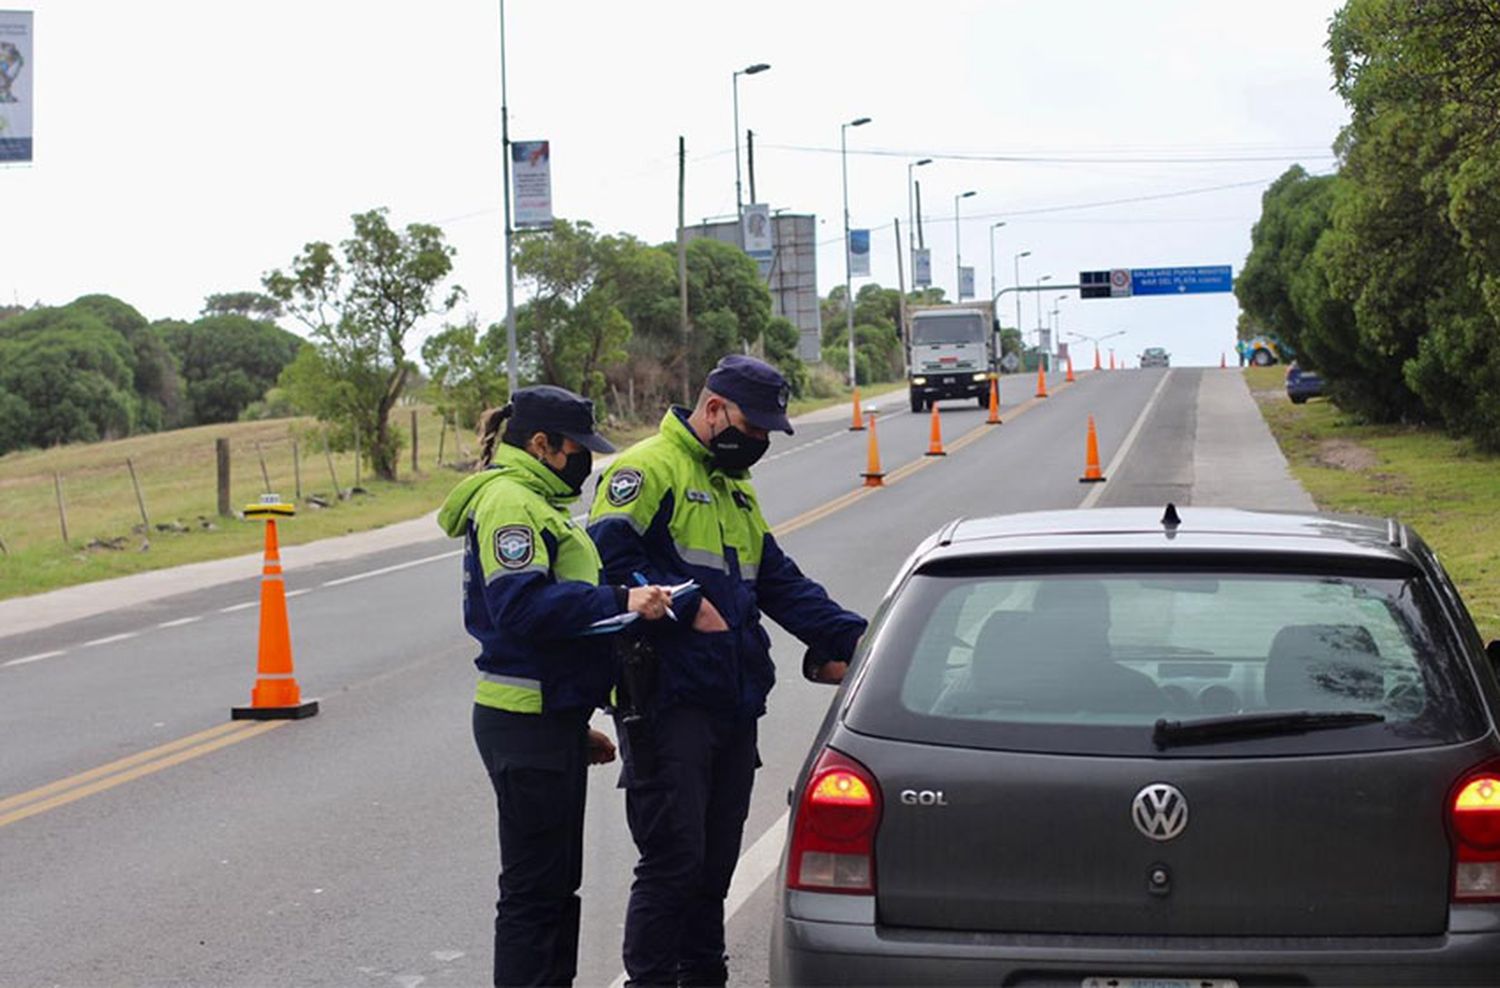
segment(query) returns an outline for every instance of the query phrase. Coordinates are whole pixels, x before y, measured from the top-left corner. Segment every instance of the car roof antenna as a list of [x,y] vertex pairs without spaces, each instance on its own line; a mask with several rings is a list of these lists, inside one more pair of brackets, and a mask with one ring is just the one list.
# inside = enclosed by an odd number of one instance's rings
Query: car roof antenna
[[1168,502],[1166,506],[1164,514],[1161,520],[1161,524],[1168,529],[1174,529],[1181,525],[1181,520],[1178,514],[1174,503]]

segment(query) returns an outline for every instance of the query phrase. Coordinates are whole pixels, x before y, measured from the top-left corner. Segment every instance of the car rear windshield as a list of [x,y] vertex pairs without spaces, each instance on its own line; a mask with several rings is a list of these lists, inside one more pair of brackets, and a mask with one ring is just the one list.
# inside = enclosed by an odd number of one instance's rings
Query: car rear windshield
[[946,343],[983,343],[986,329],[985,320],[981,315],[972,312],[914,318],[912,331],[914,342],[919,345]]
[[[906,584],[876,636],[847,724],[858,732],[915,741],[1016,750],[1185,757],[1375,750],[1445,744],[1472,738],[1483,730],[1466,665],[1453,654],[1457,646],[1416,575],[1371,577],[1307,572],[1158,571],[1153,568],[1130,572],[916,575]],[[1299,712],[1332,713],[1337,729],[1211,732],[1213,741],[1163,746],[1158,721],[1193,723],[1220,718],[1247,724]]]

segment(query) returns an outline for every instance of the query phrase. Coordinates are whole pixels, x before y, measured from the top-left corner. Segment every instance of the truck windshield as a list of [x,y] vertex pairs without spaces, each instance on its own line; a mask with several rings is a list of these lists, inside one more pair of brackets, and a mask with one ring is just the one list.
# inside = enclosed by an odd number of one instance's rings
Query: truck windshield
[[912,331],[914,343],[920,345],[947,343],[984,343],[985,322],[983,317],[974,312],[937,315],[924,314],[914,319]]

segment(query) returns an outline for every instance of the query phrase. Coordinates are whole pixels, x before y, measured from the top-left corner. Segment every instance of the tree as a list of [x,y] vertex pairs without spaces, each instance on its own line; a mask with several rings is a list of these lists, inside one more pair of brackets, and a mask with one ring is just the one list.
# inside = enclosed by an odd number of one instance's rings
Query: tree
[[240,314],[206,316],[190,324],[177,322],[159,324],[161,334],[180,365],[192,421],[197,424],[235,421],[251,403],[262,398],[285,367],[296,357],[303,340],[267,322],[254,320]]
[[439,287],[451,271],[454,249],[446,245],[438,226],[411,223],[399,232],[388,225],[384,208],[353,215],[354,235],[340,244],[338,254],[327,242],[311,242],[294,258],[288,271],[272,270],[261,279],[268,294],[312,331],[314,353],[303,350],[284,373],[284,383],[292,397],[323,418],[359,432],[377,477],[394,478],[401,434],[390,428],[389,412],[401,395],[411,368],[406,351],[406,338],[420,321],[433,313],[450,311],[464,294],[456,285],[440,298]]
[[206,297],[201,314],[206,317],[232,315],[268,322],[275,320],[283,314],[281,303],[273,297],[254,291],[235,292],[212,294]]
[[435,395],[437,410],[446,419],[452,415],[463,428],[474,428],[482,410],[502,404],[507,396],[508,385],[505,364],[490,355],[481,340],[476,320],[472,316],[463,325],[449,325],[423,343],[422,358],[431,373],[429,388]]
[[0,409],[4,421],[0,428],[0,453],[25,446],[44,446],[122,437],[131,434],[141,403],[134,391],[131,364],[134,355],[127,341],[88,310],[66,307],[58,309],[38,309],[6,322],[0,345]]

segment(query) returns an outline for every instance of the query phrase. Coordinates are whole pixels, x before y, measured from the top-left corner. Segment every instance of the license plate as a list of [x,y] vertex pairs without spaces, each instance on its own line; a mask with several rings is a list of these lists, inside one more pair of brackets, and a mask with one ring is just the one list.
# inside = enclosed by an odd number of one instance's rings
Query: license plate
[[1091,977],[1083,980],[1081,988],[1238,988],[1238,982],[1232,979],[1161,977]]
[[941,383],[947,384],[951,384],[956,383],[956,377],[944,377]]

